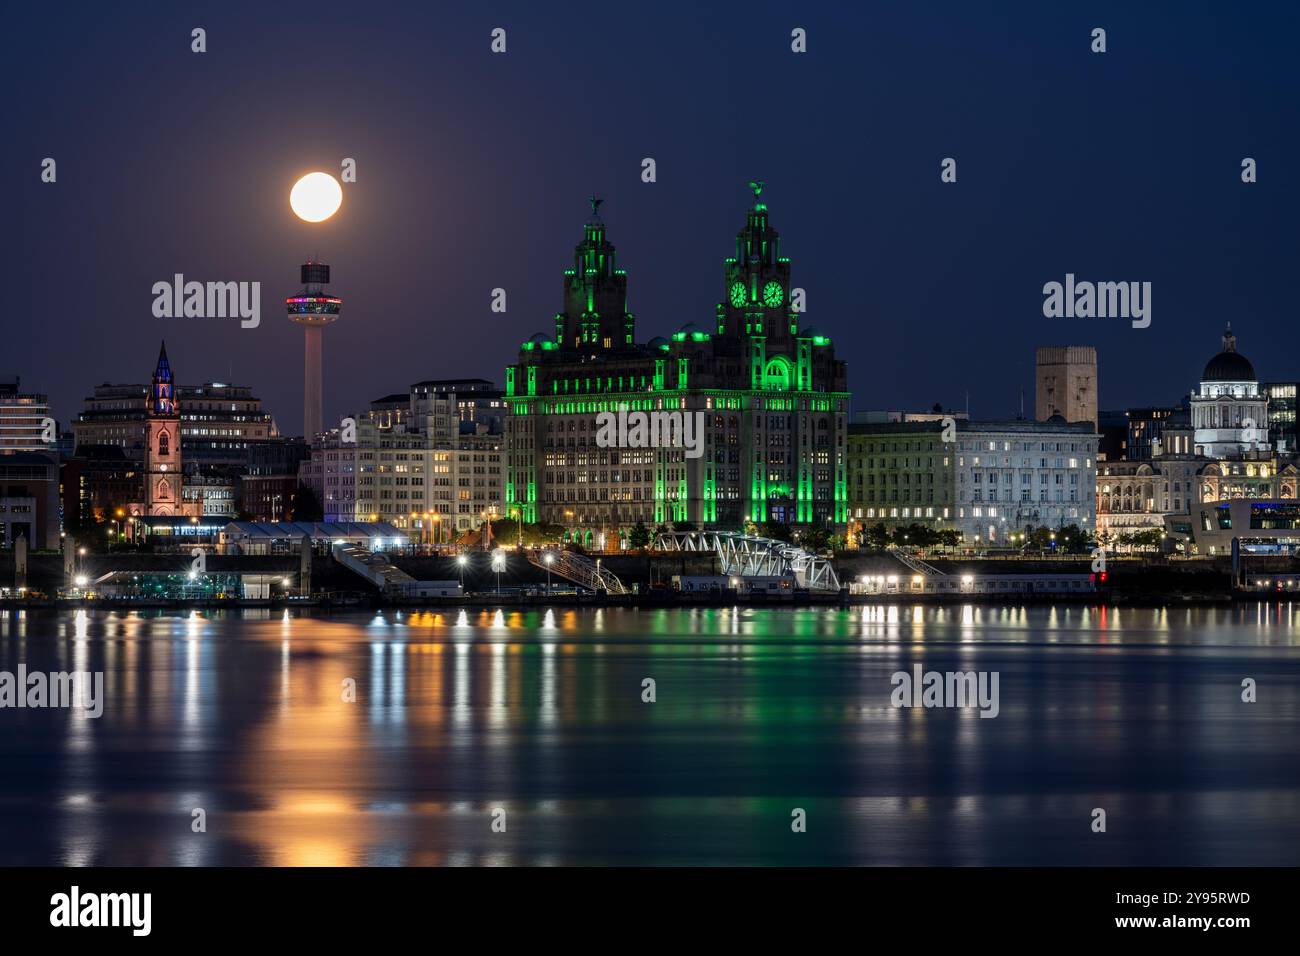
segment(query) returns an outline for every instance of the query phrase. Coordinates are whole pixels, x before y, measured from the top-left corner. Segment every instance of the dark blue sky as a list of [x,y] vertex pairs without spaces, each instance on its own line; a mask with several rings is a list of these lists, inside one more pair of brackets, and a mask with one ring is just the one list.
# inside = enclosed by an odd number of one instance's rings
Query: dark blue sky
[[[549,330],[592,191],[625,267],[641,340],[711,318],[753,177],[767,180],[770,213],[809,302],[808,321],[832,337],[849,366],[855,408],[962,404],[967,389],[977,417],[1014,414],[1023,387],[1032,412],[1033,349],[1040,344],[1096,344],[1103,408],[1172,402],[1193,386],[1227,319],[1264,379],[1300,378],[1294,342],[1299,76],[1293,51],[1300,21],[1295,3],[1007,3],[449,4],[232,3],[34,4],[10,7],[1,48],[5,125],[0,233],[7,270],[0,368],[49,393],[65,423],[95,382],[144,380],[163,336],[181,382],[217,379],[252,384],[288,434],[301,430],[301,333],[283,317],[282,298],[297,289],[297,265],[313,251],[332,264],[344,318],[326,333],[327,419],[424,378],[479,376],[497,379],[529,333]],[[1043,318],[1041,286],[1070,271],[1082,279],[1152,281],[1153,325],[1140,331],[1119,320]],[[198,280],[261,281],[262,327],[243,331],[234,320],[154,319],[150,286],[179,272]],[[299,222],[286,207],[289,185],[311,168],[336,172],[343,156],[359,162],[339,216],[318,227]],[[958,184],[940,184],[939,161],[957,158]],[[1240,183],[1242,157],[1258,159],[1259,183]],[[1108,53],[1089,52],[1092,27],[1108,29]],[[790,53],[790,30],[807,29],[809,53]],[[58,160],[58,183],[38,181],[43,157]],[[208,53],[190,53],[192,27],[207,29]],[[508,53],[489,52],[489,32],[507,29]],[[508,290],[507,314],[489,311],[491,289]],[[640,160],[655,157],[659,182],[640,182]]]

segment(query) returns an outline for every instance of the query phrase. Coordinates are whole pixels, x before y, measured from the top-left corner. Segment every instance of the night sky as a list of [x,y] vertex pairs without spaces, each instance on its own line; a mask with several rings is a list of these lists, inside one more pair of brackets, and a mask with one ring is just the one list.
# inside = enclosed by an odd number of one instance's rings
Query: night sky
[[[1044,344],[1096,344],[1102,408],[1171,403],[1194,385],[1227,319],[1263,379],[1300,379],[1294,344],[1299,80],[1294,49],[1300,21],[1295,3],[1048,3],[408,4],[317,1],[312,3],[94,4],[33,3],[9,6],[0,46],[4,109],[0,235],[6,268],[0,369],[49,394],[64,424],[97,382],[144,382],[164,337],[179,381],[251,384],[288,435],[301,431],[302,334],[282,313],[309,253],[330,262],[344,317],[324,334],[327,421],[424,378],[483,377],[498,381],[529,333],[550,331],[593,192],[628,276],[639,341],[711,318],[756,177],[809,305],[806,321],[834,338],[859,409],[970,405],[976,418],[1014,415],[1023,389],[1032,415],[1034,347]],[[1041,286],[1070,272],[1082,279],[1153,282],[1153,325],[1142,331],[1118,319],[1044,319]],[[262,326],[243,331],[235,319],[155,319],[151,285],[180,271],[189,279],[262,282]],[[344,156],[359,164],[339,215],[319,226],[301,222],[288,210],[288,188],[305,171],[338,172]],[[940,183],[940,159],[957,158],[958,183]],[[1090,53],[1090,30],[1107,28],[1108,53]],[[790,52],[791,28],[808,30],[808,53]],[[1240,161],[1258,160],[1259,183],[1241,183]],[[490,31],[507,29],[507,54],[490,53]],[[40,182],[41,159],[57,159],[58,183]],[[190,30],[206,28],[208,53],[191,53]],[[641,183],[641,158],[657,159],[658,182]],[[494,286],[508,291],[506,314],[489,311]]]

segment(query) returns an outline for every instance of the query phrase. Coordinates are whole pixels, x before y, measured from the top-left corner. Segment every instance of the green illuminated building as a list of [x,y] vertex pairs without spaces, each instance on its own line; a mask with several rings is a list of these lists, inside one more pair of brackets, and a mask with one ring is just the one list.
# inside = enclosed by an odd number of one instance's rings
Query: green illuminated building
[[[847,521],[846,448],[848,395],[845,363],[835,358],[831,339],[800,323],[802,291],[791,289],[790,267],[755,183],[754,202],[723,270],[723,297],[712,320],[686,324],[669,337],[637,342],[634,316],[628,309],[626,272],[620,268],[593,199],[593,214],[564,279],[564,310],[555,316],[553,334],[538,333],[522,344],[517,362],[506,369],[506,512],[537,521],[567,525],[584,541],[609,545],[639,521],[649,526],[686,520],[701,528],[740,529],[746,520],[821,527],[839,527]],[[598,415],[621,412],[702,414],[699,440],[662,447],[637,447],[635,441],[598,441]]]

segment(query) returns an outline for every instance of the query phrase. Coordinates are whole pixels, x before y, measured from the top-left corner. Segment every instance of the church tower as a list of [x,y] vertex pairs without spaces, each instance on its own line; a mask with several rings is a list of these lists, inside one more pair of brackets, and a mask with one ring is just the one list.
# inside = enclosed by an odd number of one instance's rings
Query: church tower
[[163,342],[146,401],[145,447],[145,514],[156,516],[178,516],[182,514],[182,471],[180,418],[173,377]]

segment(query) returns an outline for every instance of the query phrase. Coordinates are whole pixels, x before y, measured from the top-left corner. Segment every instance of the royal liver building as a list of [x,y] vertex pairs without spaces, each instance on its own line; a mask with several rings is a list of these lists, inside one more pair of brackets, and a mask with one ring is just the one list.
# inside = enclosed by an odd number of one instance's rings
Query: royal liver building
[[746,521],[834,528],[846,521],[846,436],[849,399],[845,363],[836,359],[830,338],[802,323],[801,293],[791,287],[791,267],[761,197],[762,183],[751,183],[755,199],[723,270],[723,297],[712,320],[688,323],[669,336],[637,341],[634,316],[628,309],[626,270],[619,268],[595,199],[571,268],[564,272],[564,310],[555,316],[553,334],[538,333],[522,344],[517,362],[506,369],[507,511],[526,520],[568,525],[582,541],[610,547],[633,526],[689,522],[700,528],[741,529]]

